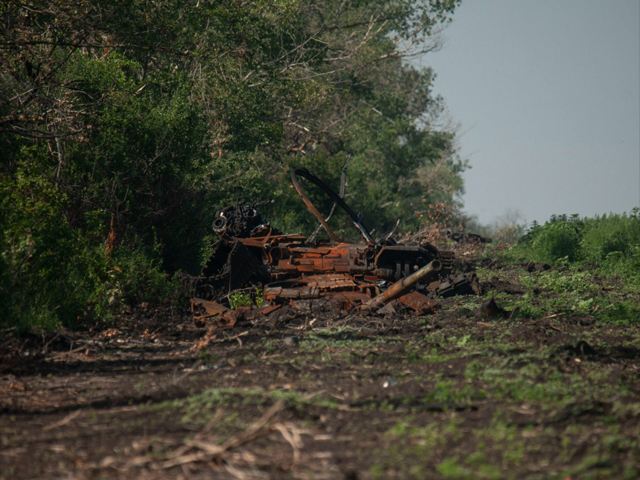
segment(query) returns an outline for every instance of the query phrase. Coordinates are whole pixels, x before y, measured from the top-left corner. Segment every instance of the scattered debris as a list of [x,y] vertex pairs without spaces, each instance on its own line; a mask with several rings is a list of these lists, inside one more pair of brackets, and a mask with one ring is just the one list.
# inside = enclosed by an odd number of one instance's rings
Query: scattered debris
[[[428,242],[396,242],[389,234],[376,241],[359,218],[343,200],[343,187],[340,196],[305,168],[291,171],[292,185],[329,236],[329,240],[310,240],[300,234],[285,234],[273,227],[258,212],[256,208],[269,202],[244,203],[240,201],[219,211],[213,223],[213,230],[220,238],[196,283],[196,298],[192,299],[193,321],[199,326],[231,327],[241,319],[252,319],[260,315],[268,315],[283,305],[299,308],[346,312],[356,310],[383,314],[403,309],[419,314],[432,313],[436,307],[435,297],[481,293],[475,273],[454,274],[455,256],[454,252],[441,250]],[[346,242],[335,233],[302,188],[301,178],[319,188],[333,203],[333,210],[338,205],[348,216],[362,239],[357,243]],[[255,307],[233,307],[229,300],[233,291],[252,286],[258,288],[260,301]],[[219,303],[226,295],[229,306]]]

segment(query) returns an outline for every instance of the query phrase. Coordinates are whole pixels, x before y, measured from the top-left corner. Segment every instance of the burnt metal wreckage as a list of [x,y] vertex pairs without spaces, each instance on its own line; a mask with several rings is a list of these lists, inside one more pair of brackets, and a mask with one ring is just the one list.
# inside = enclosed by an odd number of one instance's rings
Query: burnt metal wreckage
[[[298,234],[285,234],[273,227],[258,213],[257,208],[270,202],[236,203],[217,212],[212,228],[220,238],[196,283],[196,297],[190,301],[195,325],[231,326],[243,318],[251,319],[261,315],[267,315],[285,305],[298,309],[348,312],[358,310],[363,312],[385,314],[404,309],[419,315],[432,313],[437,305],[434,298],[479,293],[477,280],[474,273],[455,274],[455,254],[451,251],[440,250],[430,243],[400,243],[388,235],[376,241],[344,199],[306,169],[296,169],[291,172],[293,186],[307,207],[318,220],[330,239],[317,241]],[[347,214],[362,239],[358,242],[345,242],[335,233],[302,188],[301,178],[316,186],[337,206]],[[231,308],[218,301],[230,292],[253,286],[262,288],[262,301],[260,306]]]

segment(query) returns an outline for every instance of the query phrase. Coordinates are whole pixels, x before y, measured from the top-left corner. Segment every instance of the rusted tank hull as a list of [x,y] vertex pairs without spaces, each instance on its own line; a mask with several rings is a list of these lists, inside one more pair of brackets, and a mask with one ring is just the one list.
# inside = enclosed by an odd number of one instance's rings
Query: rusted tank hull
[[[356,215],[337,194],[306,169],[292,170],[292,182],[305,204],[328,233],[330,240],[323,242],[308,242],[306,236],[285,234],[272,227],[257,211],[258,202],[248,205],[239,202],[218,212],[213,228],[220,238],[197,283],[197,295],[205,298],[193,299],[194,321],[201,322],[213,317],[233,325],[239,318],[233,311],[214,300],[236,289],[252,286],[262,287],[263,297],[270,307],[287,304],[294,306],[310,301],[325,298],[340,311],[358,308],[374,313],[392,301],[421,314],[433,311],[435,302],[429,298],[438,294],[438,288],[448,295],[457,291],[471,291],[469,277],[450,278],[456,257],[452,252],[442,251],[428,243],[416,245],[399,244],[386,237],[380,241],[375,241]],[[302,177],[317,186],[351,218],[362,239],[359,243],[344,242],[334,232],[306,195],[296,177]]]

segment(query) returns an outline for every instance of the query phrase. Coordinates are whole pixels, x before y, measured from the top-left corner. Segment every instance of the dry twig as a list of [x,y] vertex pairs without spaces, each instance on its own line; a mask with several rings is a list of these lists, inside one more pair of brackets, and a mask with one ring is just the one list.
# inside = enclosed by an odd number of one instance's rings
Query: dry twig
[[73,412],[65,417],[61,420],[52,424],[48,425],[43,428],[43,431],[54,430],[52,429],[58,428],[67,424],[82,414],[83,412],[82,410],[78,410],[74,412]]

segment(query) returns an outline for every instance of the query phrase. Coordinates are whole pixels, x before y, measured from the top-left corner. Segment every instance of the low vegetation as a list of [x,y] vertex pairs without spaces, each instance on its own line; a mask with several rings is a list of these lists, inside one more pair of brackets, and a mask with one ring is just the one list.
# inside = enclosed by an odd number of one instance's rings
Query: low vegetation
[[569,216],[565,215],[553,216],[544,225],[532,224],[528,231],[517,243],[511,252],[512,258],[559,265],[571,263],[604,268],[611,272],[616,271],[632,275],[640,270],[640,210],[636,208],[629,214],[613,214],[592,218],[581,218],[576,215]]

